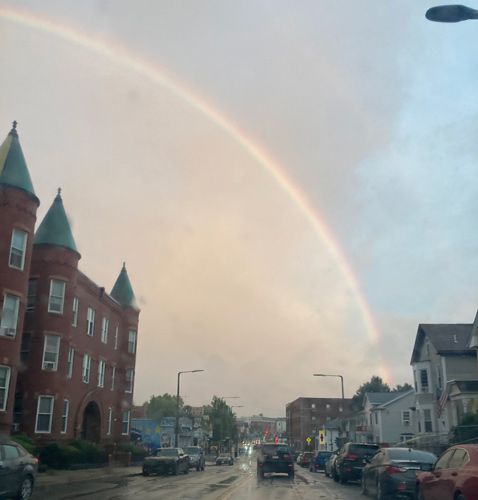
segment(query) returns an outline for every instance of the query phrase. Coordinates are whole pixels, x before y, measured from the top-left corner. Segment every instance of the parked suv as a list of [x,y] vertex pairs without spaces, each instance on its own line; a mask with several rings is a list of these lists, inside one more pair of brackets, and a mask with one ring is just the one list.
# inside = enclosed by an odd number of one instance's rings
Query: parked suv
[[349,480],[360,480],[363,467],[372,456],[379,450],[379,446],[374,444],[362,444],[349,442],[349,443],[344,444],[338,452],[335,462],[334,473],[334,481],[340,481],[343,485]]
[[198,446],[188,446],[183,448],[184,452],[189,455],[189,468],[196,468],[197,471],[204,471],[205,465],[205,457],[202,449]]
[[294,466],[293,457],[290,449],[287,444],[272,443],[262,444],[260,452],[257,458],[257,476],[263,478],[265,473],[287,473],[291,479],[294,477]]

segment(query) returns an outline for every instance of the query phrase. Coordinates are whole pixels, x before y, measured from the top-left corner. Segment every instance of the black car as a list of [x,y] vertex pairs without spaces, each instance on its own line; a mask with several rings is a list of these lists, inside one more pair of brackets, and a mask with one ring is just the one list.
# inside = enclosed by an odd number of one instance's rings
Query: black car
[[288,474],[290,478],[294,478],[294,463],[292,454],[288,445],[284,444],[269,443],[263,445],[257,459],[257,476],[263,478],[265,473],[284,473]]
[[26,500],[31,497],[34,485],[36,480],[38,468],[38,460],[21,446],[7,438],[0,438],[0,499],[12,498],[20,500]]
[[185,448],[184,446],[183,451],[188,454],[189,458],[189,468],[196,468],[197,471],[201,470],[204,471],[205,465],[205,458],[203,450],[198,446],[190,446]]
[[227,464],[229,465],[233,465],[233,458],[231,454],[229,453],[221,453],[216,459],[216,465],[223,465]]
[[434,454],[428,452],[406,448],[381,448],[364,467],[362,471],[362,493],[365,495],[372,493],[379,499],[386,498],[408,497],[412,499],[415,495],[415,486],[417,475],[421,472],[420,467],[423,464],[433,464],[437,458]]
[[180,472],[189,473],[189,456],[180,448],[162,448],[157,450],[149,456],[144,459],[143,463],[142,472],[144,476],[148,476],[151,473],[167,473],[171,472],[174,476]]
[[338,451],[334,466],[334,481],[340,481],[343,485],[349,480],[361,480],[361,473],[364,466],[379,449],[379,446],[374,444],[363,444],[350,442],[343,445],[341,449]]

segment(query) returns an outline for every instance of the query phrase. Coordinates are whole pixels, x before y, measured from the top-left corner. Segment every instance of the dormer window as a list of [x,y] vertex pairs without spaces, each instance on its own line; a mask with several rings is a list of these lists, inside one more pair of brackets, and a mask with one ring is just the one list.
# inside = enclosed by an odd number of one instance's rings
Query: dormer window
[[427,336],[425,340],[426,355],[429,356],[430,356],[430,344],[429,339]]
[[27,233],[18,229],[13,230],[11,246],[9,263],[10,267],[21,270],[25,269],[24,268],[27,238]]

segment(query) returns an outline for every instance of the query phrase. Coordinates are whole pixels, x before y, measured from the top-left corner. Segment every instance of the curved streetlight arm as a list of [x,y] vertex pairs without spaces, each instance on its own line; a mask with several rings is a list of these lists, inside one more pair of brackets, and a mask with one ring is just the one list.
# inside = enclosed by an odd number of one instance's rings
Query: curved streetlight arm
[[328,377],[339,377],[341,380],[342,399],[343,401],[344,399],[344,389],[343,376],[341,375],[323,374],[313,374],[313,376]]
[[191,373],[202,372],[205,370],[191,370],[187,371],[182,371],[178,372],[177,387],[177,400],[176,411],[175,432],[175,446],[179,448],[179,406],[180,384],[180,375],[184,373]]

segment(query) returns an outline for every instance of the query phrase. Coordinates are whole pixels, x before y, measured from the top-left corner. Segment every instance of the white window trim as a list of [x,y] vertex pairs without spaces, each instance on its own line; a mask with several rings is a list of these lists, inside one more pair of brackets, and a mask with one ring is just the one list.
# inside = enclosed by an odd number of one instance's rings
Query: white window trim
[[[45,335],[44,342],[44,348],[42,360],[42,370],[47,371],[57,371],[58,367],[58,362],[60,346],[60,337],[56,335]],[[55,351],[51,350],[47,351],[47,344],[49,339],[55,339],[56,344]],[[47,352],[55,354],[55,361],[46,361],[45,356]]]
[[0,335],[5,336],[11,337],[15,337],[17,332],[18,320],[19,309],[20,297],[5,293],[4,297],[3,308],[7,298],[14,300],[15,305],[13,315],[13,324],[9,326],[3,326],[3,309],[1,312],[2,314],[0,322]]
[[[37,408],[36,420],[35,427],[35,433],[40,434],[47,434],[51,433],[52,422],[53,418],[54,402],[54,397],[52,396],[47,396],[43,395],[38,397]],[[40,406],[40,402],[42,398],[50,399],[51,401],[51,411],[49,414],[49,427],[47,431],[43,430],[39,431],[38,428],[38,420],[40,413],[39,414]]]
[[89,336],[93,336],[94,335],[94,331],[95,313],[96,313],[95,309],[90,306],[89,306],[87,310],[87,332],[86,332]]
[[[134,376],[134,370],[130,368],[129,368],[127,369],[126,370],[126,386],[125,393],[131,393],[133,392]],[[128,380],[128,374],[131,374],[131,378]],[[128,385],[129,382],[129,387]]]
[[105,361],[101,360],[100,360],[98,364],[98,387],[104,387],[105,369],[106,364]]
[[78,321],[79,301],[79,298],[75,296],[73,299],[73,303],[72,312],[73,312],[72,319],[72,325],[73,327],[77,327]]
[[[28,233],[22,230],[15,228],[14,228],[12,233],[12,237],[9,258],[9,267],[12,268],[20,270],[24,270],[25,259],[27,242],[28,238]],[[12,256],[12,252],[14,248],[13,244],[15,235],[16,232],[21,233],[23,233],[24,237],[23,244],[23,248],[19,248],[15,247],[15,249],[20,251],[22,252],[21,259],[21,265],[20,267],[13,265],[12,266],[11,260]]]
[[[48,312],[50,313],[62,315],[63,314],[64,306],[65,294],[66,284],[64,281],[52,279],[50,282],[50,288],[48,306]],[[61,300],[61,306],[59,311],[51,308],[52,300],[53,297]],[[55,283],[62,285],[62,291],[61,295],[53,295],[53,287]]]
[[108,409],[108,413],[107,430],[107,435],[111,435],[111,434],[112,429],[113,411],[111,407],[109,407]]
[[4,402],[2,406],[0,406],[0,411],[5,411],[7,407],[8,396],[9,392],[9,387],[11,372],[11,367],[9,366],[4,365],[0,365],[0,368],[6,370],[5,385],[5,386],[0,388],[0,390],[4,391]]
[[402,424],[405,425],[411,425],[411,410],[402,410],[401,415],[402,413]]
[[112,377],[111,390],[114,390],[115,382],[116,366],[113,366],[112,369]]
[[62,418],[62,423],[61,434],[65,434],[67,432],[68,424],[68,420],[70,403],[68,399],[64,399],[64,404]]
[[90,379],[91,363],[91,355],[87,354],[84,354],[83,363],[82,379],[84,383],[89,383]]
[[118,344],[119,330],[119,326],[116,326],[115,329],[114,345],[114,349],[117,350],[118,348]]
[[[130,410],[124,410],[122,414],[122,435],[129,435],[130,431]],[[123,427],[126,422],[127,424],[127,431],[125,432],[123,432]],[[127,416],[127,418],[125,421],[125,416]]]
[[68,354],[67,373],[67,378],[72,378],[74,365],[75,347],[71,346],[69,348]]
[[136,334],[137,334],[136,330],[132,329],[130,329],[128,335],[128,353],[130,353],[135,354],[136,350]]
[[109,325],[109,318],[105,316],[103,316],[102,323],[101,342],[107,344],[108,333]]

